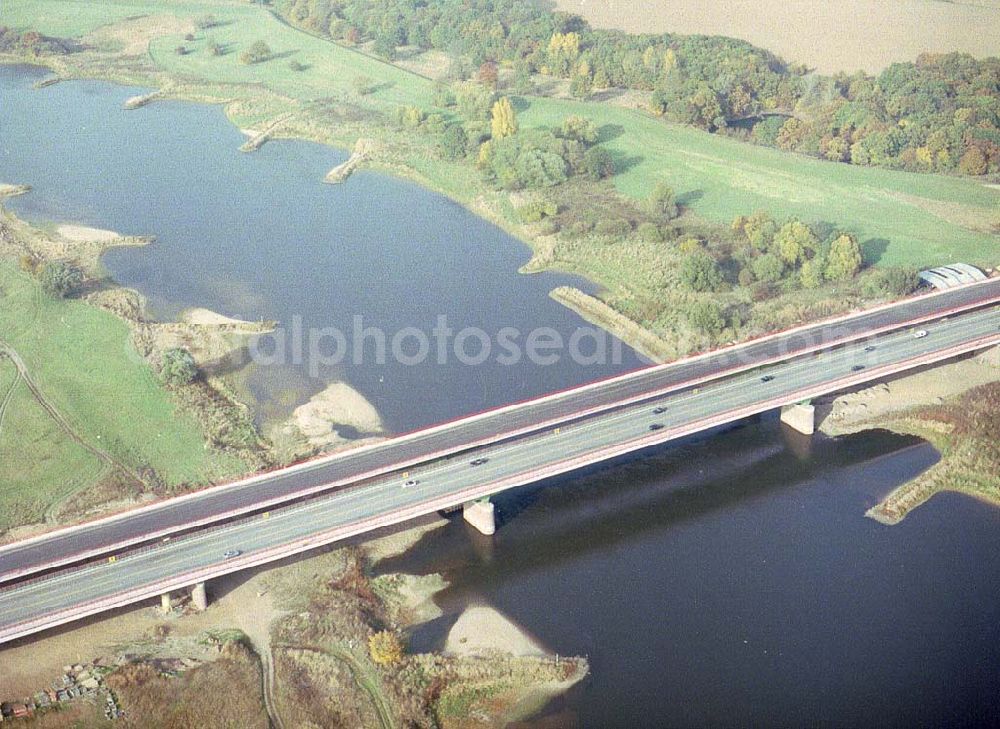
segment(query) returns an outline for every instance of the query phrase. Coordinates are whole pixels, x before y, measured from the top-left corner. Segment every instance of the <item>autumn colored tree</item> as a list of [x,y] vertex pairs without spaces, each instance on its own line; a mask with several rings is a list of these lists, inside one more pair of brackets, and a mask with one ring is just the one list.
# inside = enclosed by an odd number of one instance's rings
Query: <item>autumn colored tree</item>
[[498,65],[493,61],[485,61],[479,68],[477,76],[479,82],[491,89],[496,89],[498,82]]
[[847,234],[843,234],[834,240],[831,246],[825,273],[827,280],[845,280],[853,277],[860,271],[862,264],[862,254],[860,246],[856,238]]
[[369,652],[372,659],[376,664],[385,666],[399,663],[403,657],[403,645],[397,633],[388,630],[375,633],[369,637]]
[[817,249],[819,242],[809,227],[800,221],[792,220],[781,227],[775,236],[773,243],[775,251],[787,265],[794,267],[806,259],[807,255]]
[[493,104],[491,112],[491,131],[493,139],[502,139],[514,135],[518,130],[518,125],[515,112],[511,103],[508,97],[502,97]]
[[988,169],[988,162],[986,156],[979,147],[973,146],[967,150],[960,160],[958,165],[959,171],[963,174],[977,176],[985,174]]

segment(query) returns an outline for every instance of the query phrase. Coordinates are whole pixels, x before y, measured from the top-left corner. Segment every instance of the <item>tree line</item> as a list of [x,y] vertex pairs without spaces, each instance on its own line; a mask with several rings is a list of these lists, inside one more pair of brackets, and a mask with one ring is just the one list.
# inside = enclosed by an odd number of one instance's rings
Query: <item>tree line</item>
[[456,76],[467,78],[478,67],[481,77],[499,65],[512,70],[516,89],[527,90],[531,74],[539,73],[568,79],[572,95],[585,98],[596,89],[617,87],[648,91],[651,111],[710,131],[745,137],[756,142],[847,163],[922,171],[938,171],[977,175],[1000,171],[1000,58],[976,59],[966,54],[922,55],[914,62],[894,64],[876,76],[861,73],[826,76],[810,73],[803,65],[790,65],[771,53],[738,39],[670,34],[637,34],[593,29],[578,15],[543,10],[532,0],[283,0],[279,10],[294,24],[346,44],[372,43],[375,52],[391,61],[401,45],[444,51],[456,59]]

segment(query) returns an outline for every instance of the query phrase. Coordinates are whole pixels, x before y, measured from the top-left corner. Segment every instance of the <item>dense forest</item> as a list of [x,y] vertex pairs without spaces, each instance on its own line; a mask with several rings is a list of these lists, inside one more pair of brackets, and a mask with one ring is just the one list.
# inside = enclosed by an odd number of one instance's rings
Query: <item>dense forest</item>
[[375,53],[392,60],[401,45],[444,51],[455,59],[451,74],[454,79],[467,78],[492,67],[508,68],[515,93],[530,91],[532,73],[568,79],[570,93],[582,99],[604,88],[627,88],[649,93],[650,110],[676,121],[778,147],[846,163],[913,170],[981,175],[1000,171],[1000,58],[975,59],[963,54],[923,55],[911,63],[895,63],[876,77],[865,74],[821,76],[738,39],[677,35],[636,35],[592,28],[579,16],[543,10],[534,0],[282,0],[279,9],[291,23],[346,44],[371,43]]

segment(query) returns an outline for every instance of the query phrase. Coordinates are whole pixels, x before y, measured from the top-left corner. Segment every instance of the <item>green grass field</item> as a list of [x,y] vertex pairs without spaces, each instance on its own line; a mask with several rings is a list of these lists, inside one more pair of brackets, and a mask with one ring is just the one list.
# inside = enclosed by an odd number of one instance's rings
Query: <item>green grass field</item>
[[[206,450],[200,426],[193,417],[178,413],[148,365],[133,350],[126,325],[114,316],[80,301],[53,301],[42,294],[34,280],[17,270],[11,262],[0,262],[0,337],[19,354],[42,393],[89,445],[105,452],[128,467],[151,466],[170,484],[201,481],[237,472],[244,467],[237,459]],[[36,403],[22,382],[10,404],[0,436],[0,513],[7,513],[6,499],[22,499],[26,489],[37,503],[50,503],[80,483],[81,478],[97,476],[98,460],[67,437]],[[13,368],[8,361],[1,372],[11,378]],[[6,390],[0,380],[0,399]]]
[[1000,191],[971,180],[933,175],[922,175],[833,163],[745,143],[662,121],[638,112],[605,104],[531,98],[518,118],[523,125],[555,126],[571,113],[588,117],[600,126],[621,170],[614,182],[622,193],[638,199],[647,195],[658,180],[665,180],[696,213],[712,221],[729,222],[736,216],[765,208],[777,217],[796,216],[807,221],[825,221],[852,232],[866,243],[866,256],[882,265],[932,265],[960,260],[997,265],[1000,241],[996,235],[970,230],[954,221],[970,221],[984,230],[1000,222]]
[[[589,117],[602,127],[607,145],[615,155],[620,169],[614,184],[624,195],[643,198],[660,179],[670,183],[688,207],[707,220],[723,222],[758,209],[768,209],[777,217],[796,216],[811,222],[824,221],[860,236],[870,263],[926,265],[962,260],[995,266],[1000,242],[993,231],[1000,220],[1000,192],[971,180],[932,175],[920,175],[833,163],[746,144],[679,125],[667,124],[644,113],[604,103],[530,97],[519,114],[521,126],[555,126],[571,113]],[[374,79],[377,90],[364,102],[388,108],[403,104],[431,107],[431,83],[418,75],[285,25],[264,8],[236,3],[175,0],[140,2],[60,0],[7,0],[4,21],[16,27],[33,27],[52,34],[83,35],[100,25],[143,14],[169,14],[192,18],[211,12],[223,25],[196,34],[196,41],[185,43],[180,36],[164,36],[151,43],[150,55],[164,70],[210,81],[260,83],[300,101],[353,93],[352,80],[361,74]],[[256,40],[264,38],[278,57],[249,67],[238,62],[239,52]],[[424,164],[423,175],[448,191],[455,171]],[[213,57],[204,49],[209,37],[228,49],[223,57]],[[192,51],[182,57],[173,51],[182,42]],[[289,69],[292,59],[307,67],[302,72]]]
[[107,468],[98,458],[70,438],[65,432],[40,406],[22,380],[16,377],[16,371],[10,360],[0,360],[0,404],[7,400],[0,422],[0,531],[43,519],[48,506],[66,496],[77,488],[98,479]]

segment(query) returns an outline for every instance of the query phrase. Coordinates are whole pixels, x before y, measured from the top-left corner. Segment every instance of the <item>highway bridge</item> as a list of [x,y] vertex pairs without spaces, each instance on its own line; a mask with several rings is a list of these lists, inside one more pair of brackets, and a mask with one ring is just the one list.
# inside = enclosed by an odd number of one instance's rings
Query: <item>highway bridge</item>
[[[97,613],[195,585],[217,576],[267,562],[439,510],[468,505],[492,519],[489,504],[479,501],[497,492],[545,479],[767,411],[1000,343],[1000,281],[990,280],[823,322],[680,362],[659,366],[409,434],[387,442],[215,488],[1,549],[0,570],[9,585],[0,590],[0,643]],[[168,541],[161,538],[194,527]]]

